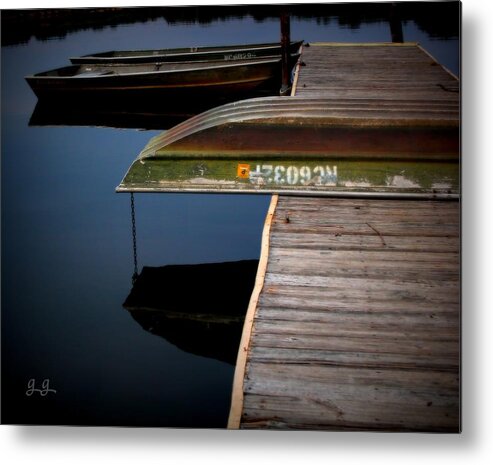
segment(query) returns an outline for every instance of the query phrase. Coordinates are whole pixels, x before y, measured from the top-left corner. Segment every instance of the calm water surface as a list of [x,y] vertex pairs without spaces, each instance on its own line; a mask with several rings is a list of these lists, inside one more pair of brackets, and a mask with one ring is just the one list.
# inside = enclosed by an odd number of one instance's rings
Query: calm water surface
[[[183,350],[195,334],[184,331],[171,341],[143,329],[122,305],[132,289],[133,257],[129,196],[113,192],[129,165],[156,131],[69,126],[35,127],[27,125],[37,101],[24,79],[26,75],[66,65],[68,57],[113,49],[131,49],[278,41],[279,31],[277,19],[257,22],[247,17],[201,25],[166,24],[165,20],[71,33],[64,38],[42,41],[31,39],[28,44],[2,47],[2,131],[1,135],[2,179],[2,422],[13,423],[119,425],[189,427],[225,427],[227,419],[234,366],[207,355]],[[261,229],[270,198],[266,196],[178,195],[139,195],[135,198],[139,268],[252,259],[259,257]],[[343,28],[335,21],[323,25],[316,19],[292,19],[291,38],[312,41],[372,42],[391,41],[388,23],[363,24],[359,29]],[[405,41],[418,41],[443,64],[458,75],[458,40],[433,39],[410,21],[403,25]],[[45,379],[56,393],[25,395],[31,379],[39,389]],[[175,286],[165,292],[180,293]],[[213,292],[221,293],[221,282]],[[185,286],[193,293],[193,283]]]

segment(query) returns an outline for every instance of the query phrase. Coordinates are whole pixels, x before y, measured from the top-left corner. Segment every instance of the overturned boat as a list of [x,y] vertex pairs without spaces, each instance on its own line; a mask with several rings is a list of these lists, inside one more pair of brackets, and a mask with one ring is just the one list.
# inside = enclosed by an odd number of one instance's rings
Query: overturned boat
[[282,193],[329,195],[360,193],[376,195],[396,194],[412,196],[453,197],[459,194],[459,102],[449,100],[426,102],[404,100],[364,99],[352,100],[324,98],[268,97],[241,101],[221,106],[198,115],[151,139],[130,168],[117,190],[121,192],[205,192]]

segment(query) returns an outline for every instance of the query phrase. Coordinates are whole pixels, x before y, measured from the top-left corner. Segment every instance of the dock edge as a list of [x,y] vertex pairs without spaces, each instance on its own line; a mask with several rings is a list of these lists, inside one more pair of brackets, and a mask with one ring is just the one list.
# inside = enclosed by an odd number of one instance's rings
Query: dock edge
[[247,359],[255,315],[260,294],[263,288],[268,262],[270,242],[270,233],[272,221],[277,205],[279,196],[276,194],[272,196],[266,217],[262,234],[260,259],[256,276],[255,285],[250,300],[246,315],[238,353],[233,382],[233,386],[231,404],[227,428],[230,429],[239,429],[243,407],[243,388]]

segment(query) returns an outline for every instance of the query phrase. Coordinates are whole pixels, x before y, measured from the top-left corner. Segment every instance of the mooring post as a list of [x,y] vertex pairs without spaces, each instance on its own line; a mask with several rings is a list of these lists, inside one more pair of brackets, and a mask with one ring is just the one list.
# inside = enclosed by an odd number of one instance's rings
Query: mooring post
[[282,81],[281,85],[280,94],[282,96],[288,95],[291,85],[290,79],[289,60],[290,36],[290,18],[288,13],[286,9],[282,8],[280,13],[281,33],[281,45],[282,67]]
[[404,43],[402,24],[400,16],[398,11],[398,7],[396,3],[392,3],[390,6],[390,16],[389,20],[391,33],[392,43]]

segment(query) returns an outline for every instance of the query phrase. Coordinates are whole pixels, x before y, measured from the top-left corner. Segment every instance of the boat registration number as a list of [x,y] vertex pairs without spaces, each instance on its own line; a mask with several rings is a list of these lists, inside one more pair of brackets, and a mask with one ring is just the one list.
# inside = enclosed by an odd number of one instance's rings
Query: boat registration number
[[242,53],[224,54],[224,60],[227,61],[242,60],[247,59],[251,59],[256,57],[256,54],[252,52],[246,52]]
[[337,166],[333,166],[317,164],[309,165],[274,165],[268,164],[256,165],[255,170],[250,164],[238,164],[237,176],[241,178],[248,179],[252,184],[261,185],[269,184],[282,185],[313,185],[317,186],[334,185],[337,183]]

